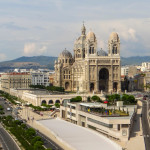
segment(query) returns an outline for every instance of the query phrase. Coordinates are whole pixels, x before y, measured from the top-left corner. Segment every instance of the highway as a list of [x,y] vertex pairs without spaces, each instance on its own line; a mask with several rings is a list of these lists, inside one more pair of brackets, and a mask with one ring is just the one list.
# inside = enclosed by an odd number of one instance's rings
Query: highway
[[[39,131],[36,130],[37,135],[41,137],[44,142],[45,149],[46,148],[52,148],[52,150],[64,150],[62,148],[53,141],[47,137],[47,136],[43,134]],[[30,127],[29,125],[26,126]],[[31,128],[32,128],[33,127],[31,127]]]
[[[1,140],[4,148],[4,150],[17,150],[19,149],[16,149],[16,145],[15,144],[12,140],[10,136],[8,139],[8,135],[3,128],[0,127],[0,142]],[[46,136],[39,131],[36,131],[37,135],[41,137],[44,142],[44,147],[47,148],[52,148],[52,150],[63,150],[62,148]],[[11,104],[8,104],[8,101],[4,101],[1,97],[0,100],[0,105],[2,105],[4,109],[5,114],[3,115],[11,115],[15,118],[16,117],[13,113],[12,115],[12,111],[8,111],[7,109],[8,107],[12,109]],[[30,127],[27,123],[26,125],[29,127]],[[11,148],[15,147],[14,148],[14,149]],[[20,117],[19,119],[21,119]],[[9,146],[10,144],[10,148]]]
[[148,105],[147,101],[142,101],[143,105],[142,106],[142,119],[143,133],[145,144],[145,146],[146,150],[150,150],[150,130],[147,117],[147,109]]
[[19,150],[19,149],[16,144],[7,132],[3,129],[1,125],[0,126],[0,140],[2,144],[4,150]]

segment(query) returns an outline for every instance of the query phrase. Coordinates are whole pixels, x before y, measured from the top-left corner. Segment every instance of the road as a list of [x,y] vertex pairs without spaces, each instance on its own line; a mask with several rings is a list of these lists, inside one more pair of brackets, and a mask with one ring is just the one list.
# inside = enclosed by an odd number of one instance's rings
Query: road
[[[64,150],[62,148],[53,141],[47,137],[47,136],[43,134],[39,131],[36,131],[37,135],[41,137],[44,142],[44,146],[47,148],[52,148],[52,150]],[[29,125],[26,126],[30,127]],[[31,127],[31,128],[32,128],[33,127]]]
[[[37,135],[41,137],[44,142],[44,146],[47,148],[52,148],[52,150],[63,150],[62,148],[46,136],[38,131],[37,130]],[[3,100],[4,99],[0,98],[0,105],[2,105],[4,109],[5,114],[3,115],[11,115],[15,118],[17,117],[14,115],[14,113],[12,114],[12,111],[7,111],[8,106],[10,108],[11,108],[11,104],[8,104],[8,102]],[[7,145],[12,145],[8,143],[8,140],[4,139],[3,139],[3,135],[6,137],[6,135],[4,135],[5,134],[4,129],[0,128],[0,139],[6,148],[6,150],[14,150],[12,149],[7,149]],[[27,126],[31,127],[28,125],[27,125]],[[16,150],[18,149],[13,149]],[[18,117],[20,116],[16,116]],[[20,117],[19,119],[21,119]]]
[[145,144],[146,150],[150,150],[150,130],[147,117],[147,104],[148,106],[147,101],[141,101],[143,102],[142,111],[142,119],[143,133]]
[[19,149],[16,144],[7,132],[3,129],[1,125],[0,126],[0,140],[2,144],[4,150],[19,150]]
[[11,108],[12,111],[12,107],[9,105],[12,105],[7,103],[9,102],[2,100],[4,99],[0,98],[0,106],[1,104],[4,109],[5,114],[3,115],[7,115],[5,116],[10,115],[11,115],[11,111],[7,111],[7,108]]

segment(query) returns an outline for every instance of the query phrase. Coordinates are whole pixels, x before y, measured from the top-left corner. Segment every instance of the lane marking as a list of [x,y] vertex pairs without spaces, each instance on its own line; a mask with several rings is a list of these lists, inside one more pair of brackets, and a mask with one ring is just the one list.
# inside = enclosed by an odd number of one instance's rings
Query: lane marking
[[0,136],[2,140],[2,141],[7,149],[9,150],[9,149],[6,143],[1,134],[0,135]]

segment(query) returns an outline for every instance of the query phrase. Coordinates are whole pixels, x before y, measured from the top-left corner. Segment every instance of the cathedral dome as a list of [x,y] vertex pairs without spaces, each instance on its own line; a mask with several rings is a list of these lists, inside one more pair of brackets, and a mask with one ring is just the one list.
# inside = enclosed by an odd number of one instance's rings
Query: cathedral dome
[[113,40],[118,40],[119,38],[118,34],[116,32],[112,32],[110,35],[110,38],[108,39]]
[[90,40],[90,39],[94,39],[95,40],[96,38],[95,34],[91,31],[87,34],[86,38]]
[[72,54],[67,50],[66,49],[64,50],[63,51],[60,55],[60,57],[67,57],[72,58]]
[[99,49],[101,50],[97,52],[98,54],[98,56],[108,56],[107,52],[103,51],[105,50]]

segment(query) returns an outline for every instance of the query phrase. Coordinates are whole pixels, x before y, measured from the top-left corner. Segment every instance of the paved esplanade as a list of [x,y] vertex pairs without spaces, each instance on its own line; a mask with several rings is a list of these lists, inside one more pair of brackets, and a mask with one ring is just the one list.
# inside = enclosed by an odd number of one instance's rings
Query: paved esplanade
[[50,119],[48,120],[44,120],[36,121],[40,124],[46,128],[48,128],[54,134],[56,138],[62,140],[63,143],[65,143],[70,146],[71,149],[82,150],[97,150],[101,149],[108,150],[121,150],[122,148],[118,145],[104,136],[89,129],[82,127],[76,125],[65,121],[64,120],[54,119]]

